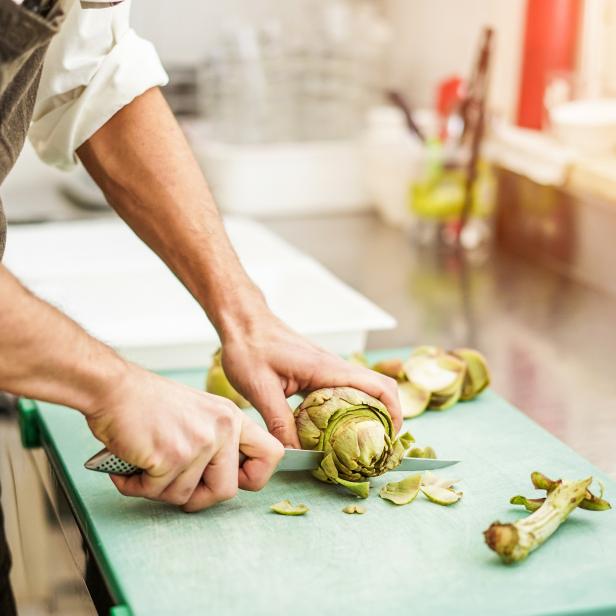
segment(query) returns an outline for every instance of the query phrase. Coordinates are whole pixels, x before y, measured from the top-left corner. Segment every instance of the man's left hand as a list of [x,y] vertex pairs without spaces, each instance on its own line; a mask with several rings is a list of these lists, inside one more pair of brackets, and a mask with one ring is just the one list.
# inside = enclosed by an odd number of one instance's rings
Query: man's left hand
[[348,386],[357,388],[380,400],[389,410],[397,431],[402,426],[402,419],[396,383],[390,378],[358,365],[354,365],[316,346],[290,329],[274,316],[270,314],[252,321],[249,331],[223,340],[222,351],[223,368],[231,383],[262,415],[270,432],[287,447],[300,448],[292,411],[287,402],[288,397],[299,392],[310,391],[325,387]]

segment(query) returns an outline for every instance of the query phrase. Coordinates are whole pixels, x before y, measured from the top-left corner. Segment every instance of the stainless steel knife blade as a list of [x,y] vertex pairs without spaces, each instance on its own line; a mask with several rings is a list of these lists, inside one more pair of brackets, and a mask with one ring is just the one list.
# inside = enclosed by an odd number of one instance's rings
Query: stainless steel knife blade
[[[86,469],[111,474],[115,474],[129,476],[143,471],[139,468],[120,459],[105,448],[90,458],[84,465]],[[286,449],[284,455],[275,472],[284,471],[294,471],[313,470],[318,466],[324,454],[320,451],[291,449]],[[406,471],[414,471],[433,470],[450,466],[458,463],[458,460],[450,460],[415,458],[404,458],[399,466],[393,470]],[[240,452],[240,465],[247,457]]]

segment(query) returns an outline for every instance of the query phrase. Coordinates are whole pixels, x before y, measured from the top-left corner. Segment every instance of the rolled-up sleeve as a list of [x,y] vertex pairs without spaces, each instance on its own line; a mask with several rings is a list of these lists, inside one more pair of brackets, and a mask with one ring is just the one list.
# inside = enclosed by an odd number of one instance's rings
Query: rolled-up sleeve
[[152,44],[138,36],[129,26],[130,0],[114,7],[102,9],[82,9],[79,2],[72,3],[61,31],[53,40],[46,56],[29,136],[40,157],[47,163],[63,169],[70,169],[77,163],[75,150],[112,117],[119,110],[148,89],[167,84],[168,77]]

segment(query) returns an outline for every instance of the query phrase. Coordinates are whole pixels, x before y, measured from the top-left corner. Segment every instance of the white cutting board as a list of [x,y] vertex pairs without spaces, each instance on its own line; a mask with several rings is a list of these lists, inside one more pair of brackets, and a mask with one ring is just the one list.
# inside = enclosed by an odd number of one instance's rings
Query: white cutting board
[[[64,311],[94,335],[111,345],[129,359],[155,370],[179,369],[205,365],[210,354],[218,344],[217,334],[195,301],[158,258],[120,221],[114,220],[84,221],[10,226],[4,264],[32,290]],[[364,349],[367,331],[393,328],[396,320],[367,299],[339,280],[313,259],[305,255],[253,220],[229,218],[224,221],[231,240],[245,268],[264,293],[272,310],[293,328],[334,352],[349,353]]]

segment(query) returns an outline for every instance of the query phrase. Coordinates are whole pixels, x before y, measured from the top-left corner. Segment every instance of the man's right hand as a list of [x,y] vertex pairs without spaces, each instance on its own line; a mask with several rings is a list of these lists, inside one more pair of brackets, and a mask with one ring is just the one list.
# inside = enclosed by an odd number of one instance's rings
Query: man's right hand
[[[128,365],[119,382],[103,394],[85,414],[92,432],[113,454],[145,470],[142,474],[126,477],[112,474],[111,479],[123,495],[143,497],[179,505],[187,512],[197,511],[234,497],[238,489],[259,490],[267,483],[284,452],[280,442],[259,426],[233,404],[224,398],[199,391],[148,372],[134,365]],[[239,468],[239,451],[248,457]]]

